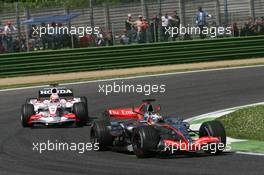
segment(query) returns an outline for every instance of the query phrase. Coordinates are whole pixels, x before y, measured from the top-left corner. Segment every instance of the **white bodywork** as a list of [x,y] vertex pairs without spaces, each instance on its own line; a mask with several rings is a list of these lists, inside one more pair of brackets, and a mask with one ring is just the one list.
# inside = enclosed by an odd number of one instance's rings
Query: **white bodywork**
[[73,98],[69,100],[67,99],[60,99],[59,102],[54,103],[49,100],[42,100],[40,101],[36,99],[32,99],[28,102],[31,104],[33,104],[34,108],[34,110],[37,116],[39,116],[41,117],[37,120],[32,121],[32,123],[42,123],[46,125],[51,124],[61,123],[68,122],[73,122],[76,120],[67,118],[62,115],[61,114],[58,109],[60,109],[61,112],[62,110],[64,114],[71,113],[72,109],[74,103],[81,102],[81,99],[79,98]]

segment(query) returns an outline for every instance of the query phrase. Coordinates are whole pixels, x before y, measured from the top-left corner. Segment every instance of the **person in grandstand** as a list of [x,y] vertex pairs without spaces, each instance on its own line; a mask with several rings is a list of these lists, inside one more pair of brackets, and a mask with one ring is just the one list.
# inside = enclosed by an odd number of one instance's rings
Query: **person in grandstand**
[[127,35],[129,38],[129,43],[132,43],[135,38],[135,34],[136,32],[134,26],[134,22],[132,20],[132,15],[130,14],[128,14],[127,20],[125,22],[125,29],[127,33]]
[[3,53],[4,52],[4,48],[2,40],[4,35],[4,30],[1,26],[1,21],[0,23],[0,53]]
[[161,17],[161,40],[165,42],[167,42],[169,38],[169,33],[167,32],[169,25],[171,19],[172,21],[172,17],[167,14],[165,14],[165,15]]
[[142,43],[144,39],[143,32],[144,31],[143,27],[144,25],[143,20],[143,16],[141,15],[139,15],[138,18],[137,22],[136,20],[134,24],[136,27],[137,35],[137,39],[138,43]]
[[149,27],[150,29],[150,33],[151,35],[150,42],[158,42],[159,38],[158,35],[159,25],[160,21],[157,15],[154,15],[151,19]]
[[13,50],[13,36],[17,30],[12,24],[10,21],[7,21],[6,25],[5,25],[3,33],[4,33],[3,40],[2,40],[6,51],[8,52],[12,52]]
[[[178,28],[179,30],[180,26],[180,18],[177,13],[177,11],[174,11],[174,13],[171,20],[169,22],[169,26],[171,27]],[[178,34],[173,36],[172,35],[172,40],[175,41],[178,36]]]
[[129,38],[127,30],[124,30],[121,36],[120,37],[120,42],[122,45],[126,45],[130,44],[130,38]]
[[195,16],[195,20],[196,24],[200,29],[200,38],[204,38],[207,36],[203,35],[202,31],[203,33],[204,27],[208,26],[207,25],[206,18],[209,17],[210,17],[211,19],[212,15],[204,11],[203,11],[202,7],[198,7],[198,11]]

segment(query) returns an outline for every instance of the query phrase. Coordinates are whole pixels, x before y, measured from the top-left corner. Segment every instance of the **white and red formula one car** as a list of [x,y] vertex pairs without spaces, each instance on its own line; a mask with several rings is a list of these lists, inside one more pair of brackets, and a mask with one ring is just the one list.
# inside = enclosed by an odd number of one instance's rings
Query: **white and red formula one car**
[[39,91],[38,98],[31,98],[27,99],[25,104],[22,105],[21,115],[22,127],[30,127],[44,125],[44,126],[55,125],[71,125],[82,126],[86,124],[89,120],[88,116],[87,97],[74,97],[72,89],[69,89],[61,87],[53,87],[49,88],[45,88]]

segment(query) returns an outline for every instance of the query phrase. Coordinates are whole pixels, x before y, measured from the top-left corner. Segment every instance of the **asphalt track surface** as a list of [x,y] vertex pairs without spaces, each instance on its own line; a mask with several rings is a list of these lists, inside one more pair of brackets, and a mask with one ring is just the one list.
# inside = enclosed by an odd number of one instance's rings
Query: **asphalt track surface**
[[[89,126],[81,128],[50,128],[38,129],[22,128],[20,121],[20,111],[21,105],[27,97],[33,97],[37,95],[37,89],[20,90],[4,92],[0,92],[0,109],[1,113],[0,120],[0,175],[6,175],[24,174],[33,175],[62,174],[66,175],[71,174],[167,174],[208,174],[212,175],[217,174],[230,174],[234,175],[249,174],[262,174],[264,170],[263,164],[264,160],[263,156],[242,155],[233,153],[229,153],[219,156],[181,156],[163,159],[159,158],[138,159],[133,155],[108,151],[106,152],[98,152],[88,151],[82,154],[72,151],[47,151],[41,154],[37,151],[33,151],[33,142],[48,142],[46,140],[62,142],[89,142]],[[264,67],[252,68],[183,74],[125,80],[123,82],[129,84],[166,84],[166,93],[152,95],[149,97],[158,99],[162,107],[163,114],[185,118],[225,108],[263,101],[264,97]],[[90,116],[96,117],[105,109],[109,107],[128,106],[139,104],[141,99],[146,98],[140,94],[112,94],[108,96],[98,92],[98,84],[108,84],[112,82],[87,83],[86,84],[76,85],[71,85],[75,90],[76,95],[84,95],[88,97],[89,103]]]

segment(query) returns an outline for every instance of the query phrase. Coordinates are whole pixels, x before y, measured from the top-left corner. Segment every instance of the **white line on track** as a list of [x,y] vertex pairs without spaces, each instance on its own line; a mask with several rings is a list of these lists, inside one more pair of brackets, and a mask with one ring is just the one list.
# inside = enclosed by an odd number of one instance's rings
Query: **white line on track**
[[[229,70],[244,69],[253,68],[264,67],[264,65],[253,65],[251,66],[240,66],[236,67],[218,68],[213,69],[197,70],[191,71],[175,72],[158,74],[146,75],[136,76],[132,76],[121,78],[114,78],[108,79],[94,80],[77,82],[69,83],[65,83],[59,85],[75,85],[92,83],[101,82],[111,81],[122,80],[127,80],[134,79],[151,77],[166,76],[173,75],[188,74],[205,72],[220,71]],[[50,85],[38,85],[40,86],[35,86],[16,88],[4,89],[0,90],[0,92],[15,91],[29,89],[40,88],[44,87],[48,87]]]
[[264,153],[260,153],[248,152],[242,152],[238,151],[234,153],[239,154],[248,155],[259,156],[264,156]]
[[[242,108],[255,106],[260,105],[264,105],[264,102],[259,102],[257,103],[256,103],[245,105],[238,106],[224,109],[208,113],[197,116],[196,116],[186,119],[187,122],[198,120],[206,118],[213,117],[215,118],[220,117],[226,114],[230,113],[234,111]],[[217,117],[214,117],[215,116]]]

